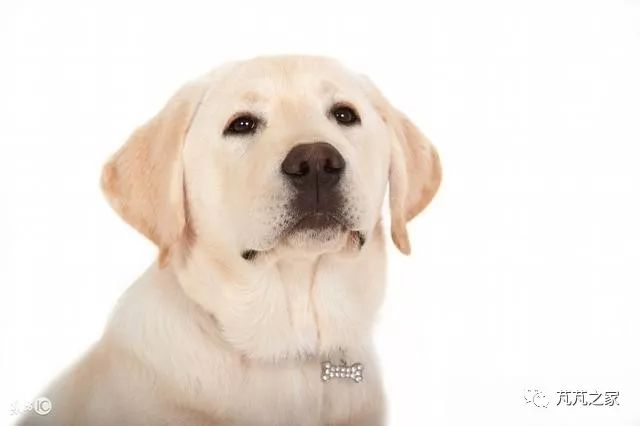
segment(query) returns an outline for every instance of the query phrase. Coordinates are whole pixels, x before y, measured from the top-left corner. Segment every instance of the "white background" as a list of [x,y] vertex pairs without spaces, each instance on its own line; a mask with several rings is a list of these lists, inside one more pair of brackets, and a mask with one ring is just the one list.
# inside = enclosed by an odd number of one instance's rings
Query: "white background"
[[[390,247],[388,298],[380,317],[377,340],[384,367],[392,425],[640,425],[640,3],[612,1],[538,2],[421,1],[355,2],[327,0],[312,2],[246,0],[239,2],[114,3],[3,2],[0,8],[0,357],[0,424],[11,422],[10,403],[32,400],[53,376],[97,339],[117,298],[154,258],[155,247],[122,222],[106,204],[97,186],[101,165],[135,127],[154,114],[179,85],[225,61],[272,53],[317,53],[337,57],[350,67],[367,74],[431,137],[441,153],[445,180],[434,202],[410,227],[414,254],[406,259]],[[560,390],[620,391],[619,407],[556,407]],[[526,404],[522,393],[529,387],[545,391],[552,402],[546,410]]]

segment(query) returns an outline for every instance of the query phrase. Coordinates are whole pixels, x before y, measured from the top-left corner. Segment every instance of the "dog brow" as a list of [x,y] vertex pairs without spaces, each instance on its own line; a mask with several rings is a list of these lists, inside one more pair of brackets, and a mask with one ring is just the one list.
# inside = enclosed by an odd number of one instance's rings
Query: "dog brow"
[[320,89],[323,95],[324,94],[328,94],[333,95],[338,89],[336,85],[332,82],[328,80],[323,80],[320,85]]
[[241,97],[242,100],[251,103],[256,103],[262,101],[266,99],[264,96],[257,92],[253,91],[249,91],[244,93],[243,93]]

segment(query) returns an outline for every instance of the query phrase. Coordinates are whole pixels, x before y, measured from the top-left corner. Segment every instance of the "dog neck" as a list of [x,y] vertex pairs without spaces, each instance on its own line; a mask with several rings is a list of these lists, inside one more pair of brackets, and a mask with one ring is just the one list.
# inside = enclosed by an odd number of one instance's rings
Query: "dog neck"
[[284,257],[247,263],[244,259],[220,260],[203,249],[194,246],[189,257],[181,266],[173,266],[174,273],[184,293],[212,317],[220,336],[232,350],[249,359],[272,362],[296,359],[325,358],[337,352],[359,352],[370,344],[373,319],[382,301],[385,271],[383,235],[379,223],[367,243],[358,253],[328,253],[313,257]]

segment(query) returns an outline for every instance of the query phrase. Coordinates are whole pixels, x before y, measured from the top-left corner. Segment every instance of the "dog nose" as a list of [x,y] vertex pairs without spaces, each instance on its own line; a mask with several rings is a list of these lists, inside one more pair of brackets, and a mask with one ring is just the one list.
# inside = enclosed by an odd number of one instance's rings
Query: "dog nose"
[[303,191],[312,191],[314,188],[317,194],[323,189],[329,189],[337,184],[343,174],[345,167],[345,163],[344,159],[337,149],[330,144],[325,142],[316,142],[318,143],[301,144],[296,146],[288,153],[281,166],[282,173],[299,189]]

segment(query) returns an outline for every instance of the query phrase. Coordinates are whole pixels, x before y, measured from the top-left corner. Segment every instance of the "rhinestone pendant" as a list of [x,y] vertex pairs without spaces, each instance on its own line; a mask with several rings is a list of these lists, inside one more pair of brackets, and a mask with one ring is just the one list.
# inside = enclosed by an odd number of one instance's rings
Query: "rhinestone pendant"
[[340,379],[350,379],[359,384],[363,379],[363,365],[359,363],[355,363],[350,366],[348,366],[344,360],[340,365],[333,364],[329,361],[326,361],[321,364],[321,377],[322,381],[327,382],[333,378]]

